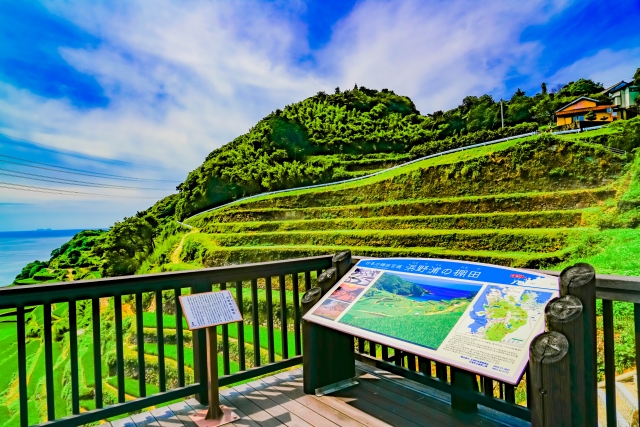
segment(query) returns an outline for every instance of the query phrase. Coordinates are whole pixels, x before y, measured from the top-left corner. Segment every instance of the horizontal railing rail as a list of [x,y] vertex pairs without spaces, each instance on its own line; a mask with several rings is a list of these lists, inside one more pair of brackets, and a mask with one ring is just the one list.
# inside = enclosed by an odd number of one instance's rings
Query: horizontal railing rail
[[[179,296],[185,292],[196,293],[227,289],[232,292],[246,321],[220,327],[218,331],[221,354],[219,384],[223,386],[257,377],[302,363],[300,298],[320,273],[330,267],[332,255],[189,271],[58,283],[45,285],[23,285],[0,289],[0,308],[5,316],[2,321],[14,326],[16,352],[8,357],[16,357],[17,375],[15,379],[19,410],[14,414],[20,425],[73,426],[102,420],[192,395],[207,404],[206,350],[204,330],[184,331]],[[168,340],[175,349],[174,360],[165,356]],[[192,368],[188,368],[186,348],[192,353]],[[163,325],[168,320],[175,324],[169,334]],[[42,384],[31,372],[44,372]],[[155,315],[147,310],[150,302],[155,303]],[[61,407],[66,401],[61,395],[68,397],[69,407]],[[66,353],[69,366],[59,357]],[[36,388],[41,398],[35,400]]]
[[[302,363],[300,298],[304,291],[310,289],[321,272],[331,267],[332,255],[316,257],[188,271],[39,285],[24,285],[0,289],[0,323],[15,328],[16,348],[12,357],[16,357],[17,374],[14,387],[18,394],[19,411],[14,413],[22,427],[31,425],[70,426],[93,422],[193,395],[206,403],[206,351],[203,331],[183,331],[181,307],[177,298],[187,290],[190,294],[226,288],[232,292],[247,323],[240,323],[219,327],[220,374],[219,382],[222,387]],[[527,375],[517,387],[485,377],[478,376],[475,390],[461,389],[452,383],[452,367],[369,341],[356,338],[354,344],[360,360],[416,381],[451,395],[524,420],[530,420]],[[602,313],[599,325],[604,345],[604,381],[602,405],[606,408],[607,426],[614,426],[622,416],[616,407],[615,323],[613,305],[616,301],[634,303],[633,325],[636,337],[640,336],[640,277],[596,275],[596,297],[602,301]],[[56,356],[65,353],[69,365],[65,371],[56,365]],[[55,406],[61,394],[69,398],[70,409]],[[39,387],[41,397],[35,406],[29,399]],[[44,371],[44,381],[37,383],[31,372]],[[175,344],[175,359],[167,358],[165,350]],[[149,299],[155,300],[155,309],[144,313]],[[163,325],[168,321],[176,323],[169,334]],[[67,307],[66,317],[61,314],[59,303]],[[635,346],[636,367],[640,360],[640,353]],[[190,369],[186,349],[193,354]],[[540,271],[547,274],[558,275],[558,271]],[[156,321],[150,326],[146,323],[152,318]]]

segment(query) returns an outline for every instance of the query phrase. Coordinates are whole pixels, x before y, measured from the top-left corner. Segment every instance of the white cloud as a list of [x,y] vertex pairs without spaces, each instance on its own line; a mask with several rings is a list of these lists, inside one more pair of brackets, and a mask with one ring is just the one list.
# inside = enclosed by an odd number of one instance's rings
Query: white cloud
[[[63,59],[82,72],[96,77],[110,101],[105,108],[76,108],[66,99],[47,99],[0,82],[0,132],[69,150],[157,165],[181,179],[201,162],[209,152],[245,132],[269,112],[312,95],[321,90],[332,91],[335,86],[350,88],[355,83],[378,89],[385,87],[412,98],[423,113],[455,107],[465,95],[501,91],[509,73],[530,74],[540,50],[535,43],[519,43],[520,34],[527,26],[543,22],[566,6],[566,1],[536,0],[517,3],[499,0],[483,2],[481,7],[473,0],[429,1],[410,0],[395,2],[372,0],[359,2],[351,14],[335,25],[331,41],[319,52],[311,52],[306,41],[306,27],[300,19],[305,3],[281,3],[186,1],[157,0],[144,2],[95,2],[47,1],[47,7],[103,41],[93,48],[59,48]],[[309,55],[315,58],[315,65],[298,60]],[[148,173],[159,179],[159,173],[152,170]]]
[[582,58],[571,64],[557,71],[549,80],[552,84],[565,84],[570,81],[574,81],[580,78],[588,78],[603,83],[605,87],[615,84],[621,80],[630,81],[638,67],[640,67],[640,48],[635,48],[615,51],[608,49],[604,49],[589,57]]
[[427,2],[412,0],[400,3],[374,0],[361,3],[351,15],[337,26],[335,36],[323,57],[339,78],[342,85],[350,87],[355,83],[374,88],[386,87],[411,97],[420,111],[428,112],[452,108],[459,104],[463,97],[470,94],[478,95],[499,91],[504,87],[505,76],[514,70],[528,73],[534,66],[539,47],[534,43],[522,43],[518,41],[521,33],[527,26],[543,22],[564,7],[567,3],[538,0],[517,3],[501,1],[483,2],[481,6],[476,1],[435,1]]

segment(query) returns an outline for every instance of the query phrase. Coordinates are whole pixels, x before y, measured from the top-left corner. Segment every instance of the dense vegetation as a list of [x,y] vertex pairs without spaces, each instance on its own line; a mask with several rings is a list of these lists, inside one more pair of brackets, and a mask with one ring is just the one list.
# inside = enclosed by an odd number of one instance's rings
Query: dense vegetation
[[[489,96],[467,97],[457,109],[422,116],[409,99],[389,91],[358,88],[329,95],[322,93],[269,114],[246,134],[216,150],[178,188],[179,192],[163,199],[148,209],[116,223],[110,230],[84,230],[51,254],[51,259],[27,264],[14,283],[31,284],[186,269],[323,254],[349,248],[359,255],[453,258],[524,267],[550,267],[580,259],[593,263],[600,272],[640,275],[634,229],[640,222],[640,159],[633,151],[640,146],[640,118],[621,122],[598,131],[558,137],[542,135],[459,152],[419,162],[352,183],[257,198],[181,222],[194,213],[246,196],[267,191],[361,176],[437,152],[547,128],[553,111],[581,94],[599,98],[600,85],[584,79],[530,96],[519,90],[503,104],[506,128],[501,127],[500,104]],[[92,378],[90,304],[79,303],[83,409],[91,409]],[[42,394],[42,312],[35,310],[29,318],[30,397]],[[68,314],[64,305],[58,305],[54,314],[56,381],[68,376]],[[633,366],[633,338],[629,333],[628,307],[616,303],[616,315],[627,320],[616,323],[617,339],[625,348],[615,353],[619,372]],[[163,310],[165,314],[165,355],[175,360],[175,323],[169,298],[157,304],[151,295],[144,295],[144,311]],[[104,372],[113,372],[113,306],[102,307]],[[125,300],[127,378],[133,378],[138,349],[134,346],[131,301]],[[156,388],[157,353],[154,328],[147,331],[143,350],[150,369],[149,390]],[[14,397],[0,394],[0,418],[16,413]],[[6,348],[4,370],[15,373],[15,347]],[[13,328],[0,323],[0,342],[14,342]],[[107,404],[114,395],[114,378],[104,378]],[[391,283],[392,293],[418,292],[402,283]],[[258,308],[264,321],[266,295],[262,281]],[[230,329],[232,357],[237,349],[237,330]],[[155,327],[155,315],[145,315],[145,328]],[[626,156],[614,153],[602,146],[613,146],[627,151]],[[287,310],[291,310],[291,283],[287,282]],[[62,406],[69,393],[67,381],[60,396]],[[135,397],[135,383],[127,384],[127,393]],[[12,385],[16,378],[7,377],[0,386]],[[175,379],[174,361],[168,374],[171,382]],[[251,303],[247,298],[242,304],[248,313]],[[248,361],[255,349],[246,346]],[[250,339],[252,328],[245,328],[245,338]],[[614,254],[613,246],[628,251]],[[185,364],[192,367],[189,355]]]
[[269,114],[247,133],[209,154],[203,165],[193,171],[179,187],[180,193],[176,205],[176,215],[180,220],[206,208],[257,193],[343,179],[348,176],[338,157],[317,158],[319,154],[356,154],[364,156],[381,153],[401,153],[409,151],[415,158],[448,149],[536,130],[541,126],[549,124],[556,109],[583,94],[604,99],[598,93],[604,88],[590,80],[579,79],[553,93],[547,93],[545,84],[540,93],[530,97],[518,89],[511,99],[503,104],[506,129],[501,128],[500,104],[489,95],[465,97],[460,106],[446,112],[439,111],[426,116],[419,114],[411,100],[386,89],[378,91],[361,87],[329,95],[322,92],[299,103],[293,104]]

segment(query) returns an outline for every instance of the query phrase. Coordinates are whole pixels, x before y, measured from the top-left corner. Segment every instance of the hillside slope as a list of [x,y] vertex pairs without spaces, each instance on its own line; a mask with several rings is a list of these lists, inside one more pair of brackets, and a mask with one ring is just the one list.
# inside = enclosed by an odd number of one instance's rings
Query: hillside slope
[[199,230],[181,239],[180,263],[164,263],[168,256],[154,255],[158,262],[147,264],[147,272],[252,262],[328,253],[349,247],[356,255],[375,256],[410,256],[456,258],[515,266],[538,267],[558,263],[568,258],[597,228],[596,220],[611,202],[620,197],[628,187],[628,156],[616,154],[600,145],[542,135],[459,152],[422,161],[359,181],[312,189],[299,190],[256,198],[191,218],[185,222]]

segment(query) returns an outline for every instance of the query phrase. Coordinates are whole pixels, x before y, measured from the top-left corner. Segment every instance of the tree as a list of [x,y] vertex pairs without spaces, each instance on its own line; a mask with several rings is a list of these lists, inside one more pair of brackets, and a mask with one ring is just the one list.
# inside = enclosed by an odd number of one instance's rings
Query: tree
[[564,96],[577,96],[595,94],[601,92],[604,88],[601,83],[595,82],[590,79],[584,79],[582,78],[574,82],[570,82],[559,91],[559,95]]
[[634,84],[636,85],[640,85],[640,68],[638,68],[635,73],[633,77],[634,79]]
[[106,249],[103,256],[103,263],[101,267],[101,272],[103,277],[110,277],[134,274],[146,256],[152,252],[154,247],[153,236],[154,238],[154,230],[150,223],[144,218],[134,217],[129,217],[120,222],[116,222],[114,226],[109,230],[104,245]]
[[584,118],[588,121],[595,121],[597,117],[595,112],[592,110],[589,111],[589,112],[585,114]]
[[553,103],[550,96],[544,96],[533,106],[531,110],[536,120],[539,124],[544,125],[549,124],[553,118],[554,112]]
[[548,94],[547,93],[547,86],[545,82],[544,81],[541,85],[541,93],[544,95]]

